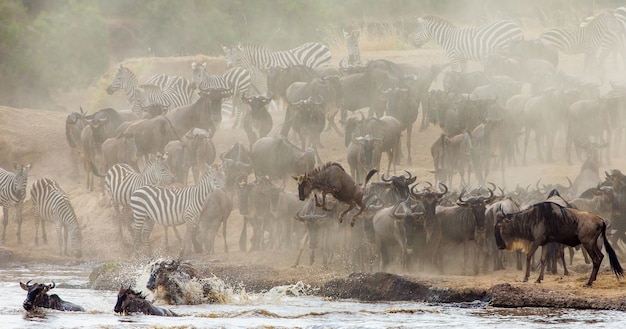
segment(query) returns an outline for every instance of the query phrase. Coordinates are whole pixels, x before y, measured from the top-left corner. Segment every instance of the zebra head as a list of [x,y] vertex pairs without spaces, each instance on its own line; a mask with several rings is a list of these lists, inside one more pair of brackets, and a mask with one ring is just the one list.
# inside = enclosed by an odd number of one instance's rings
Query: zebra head
[[14,163],[15,175],[13,189],[14,187],[14,191],[13,191],[19,200],[23,200],[25,196],[26,192],[27,185],[28,173],[31,167],[31,164],[21,165]]
[[205,79],[207,65],[205,61],[201,66],[198,66],[196,62],[191,63],[192,71],[192,87],[195,88],[199,88],[202,86]]
[[149,160],[144,171],[146,175],[150,176],[152,182],[157,185],[168,185],[172,183],[175,179],[175,177],[168,167],[166,161],[169,156],[167,152],[162,155],[160,154],[153,155]]
[[415,48],[420,48],[427,42],[431,39],[429,24],[430,24],[430,21],[423,17],[419,17],[417,20],[417,29],[415,33],[414,44]]
[[230,47],[222,46],[222,48],[225,54],[225,58],[227,63],[227,67],[229,68],[236,67],[241,65],[242,54],[242,50],[241,46],[234,47]]
[[137,78],[135,74],[128,68],[124,67],[120,63],[120,67],[117,70],[117,72],[113,80],[106,90],[109,95],[111,95],[119,90],[127,90],[137,85]]

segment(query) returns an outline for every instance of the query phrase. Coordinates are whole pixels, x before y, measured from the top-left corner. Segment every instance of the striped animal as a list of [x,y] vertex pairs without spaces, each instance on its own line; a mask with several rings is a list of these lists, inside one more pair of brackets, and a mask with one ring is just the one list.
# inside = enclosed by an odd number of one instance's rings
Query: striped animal
[[35,243],[38,247],[38,232],[40,224],[42,229],[42,237],[44,244],[47,243],[45,224],[46,220],[55,224],[59,249],[59,255],[64,256],[68,255],[67,245],[69,233],[73,255],[77,258],[82,257],[82,239],[81,228],[78,222],[76,215],[68,197],[58,184],[57,182],[49,178],[41,178],[33,183],[31,189],[31,197],[33,209],[35,216]]
[[461,70],[465,71],[468,60],[477,61],[482,61],[492,54],[505,51],[511,40],[523,39],[523,33],[521,27],[516,23],[510,20],[498,20],[482,26],[476,27],[457,27],[449,21],[439,17],[433,16],[425,16],[417,18],[418,26],[415,36],[414,45],[419,48],[428,41],[432,39],[436,42],[445,50],[448,57],[454,67],[461,66]]
[[237,67],[232,68],[222,75],[210,75],[206,69],[207,65],[205,61],[200,67],[196,62],[191,63],[192,71],[192,83],[201,90],[214,89],[225,89],[231,91],[233,96],[232,99],[234,111],[230,113],[236,117],[232,127],[238,126],[241,117],[242,103],[241,97],[247,94],[251,83],[251,75],[245,68]]
[[[183,188],[171,188],[149,185],[140,187],[131,194],[130,203],[134,219],[133,228],[133,237],[137,252],[142,244],[147,246],[150,253],[149,238],[155,223],[168,227],[186,224],[186,231],[181,256],[187,254],[190,248],[189,244],[198,226],[198,216],[209,195],[222,181],[223,171],[217,170],[215,166],[207,166],[208,170],[204,174],[197,185]],[[166,249],[168,243],[166,238]]]
[[120,206],[130,209],[130,204],[131,194],[140,187],[146,185],[164,185],[169,184],[173,181],[174,177],[166,165],[166,161],[168,156],[167,153],[163,155],[158,154],[151,156],[143,171],[140,174],[127,164],[115,164],[107,173],[105,177],[105,186],[106,190],[110,196],[113,207],[119,220],[119,237],[122,237],[122,227],[126,222],[131,232],[130,221],[125,221],[121,215]]
[[0,204],[3,208],[3,219],[2,223],[3,227],[2,236],[0,240],[0,245],[5,245],[6,228],[8,224],[9,216],[9,208],[14,207],[16,208],[16,220],[18,225],[17,232],[17,242],[21,244],[21,236],[22,214],[23,203],[26,193],[28,173],[31,167],[31,164],[22,165],[14,164],[14,172],[9,172],[1,168],[0,169]]
[[332,55],[328,47],[320,43],[314,42],[309,42],[292,49],[283,51],[274,51],[265,46],[251,43],[234,47],[223,47],[226,57],[227,63],[229,67],[241,67],[246,69],[251,73],[253,85],[259,94],[266,94],[267,85],[264,77],[264,73],[267,69],[274,68],[286,68],[301,65],[313,68],[328,66],[330,63]]
[[540,35],[539,40],[546,45],[553,47],[566,54],[585,54],[584,71],[587,72],[594,66],[595,57],[600,49],[604,38],[607,33],[617,22],[611,11],[602,11],[584,22],[578,27],[573,29],[562,27],[553,28],[546,30]]

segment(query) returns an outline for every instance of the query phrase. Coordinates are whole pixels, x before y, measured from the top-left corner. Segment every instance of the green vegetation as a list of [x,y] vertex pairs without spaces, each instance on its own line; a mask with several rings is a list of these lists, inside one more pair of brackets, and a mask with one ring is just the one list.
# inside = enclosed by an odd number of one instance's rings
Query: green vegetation
[[532,0],[528,1],[502,0],[317,0],[41,0],[2,0],[0,4],[0,104],[16,107],[50,107],[50,95],[59,91],[84,88],[95,83],[100,75],[113,65],[129,57],[194,55],[203,54],[218,56],[222,54],[220,46],[248,42],[257,42],[275,49],[287,49],[309,41],[319,41],[327,43],[338,57],[345,53],[342,31],[357,28],[362,30],[360,46],[365,51],[410,49],[415,16],[438,14],[461,24],[479,24],[504,14],[516,18],[524,24],[543,25],[565,24],[572,19],[578,20],[598,8],[620,6],[622,1],[608,0]]

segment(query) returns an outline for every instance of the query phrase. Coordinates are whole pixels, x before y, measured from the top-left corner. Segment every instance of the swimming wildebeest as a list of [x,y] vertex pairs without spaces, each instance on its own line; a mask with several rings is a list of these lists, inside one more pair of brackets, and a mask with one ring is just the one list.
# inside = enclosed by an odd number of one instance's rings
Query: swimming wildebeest
[[85,311],[81,306],[62,300],[57,294],[48,295],[47,292],[56,286],[54,282],[49,285],[38,283],[29,284],[33,280],[29,280],[26,284],[20,282],[20,287],[28,292],[26,300],[23,302],[23,306],[26,311],[32,311],[39,307],[53,309],[63,311]]
[[[593,264],[591,275],[586,286],[591,286],[597,275],[602,260],[604,256],[598,245],[598,238],[602,235],[604,246],[609,257],[610,265],[617,278],[623,277],[623,270],[613,249],[606,238],[606,222],[600,217],[592,213],[564,207],[554,202],[544,201],[535,204],[523,211],[511,214],[498,213],[495,225],[495,237],[498,248],[512,251],[520,249],[527,253],[526,268],[524,282],[528,281],[530,273],[530,263],[536,249],[551,242],[557,242],[573,247],[581,244],[591,257]],[[540,274],[536,282],[540,283],[543,278],[548,248],[542,248],[541,265]]]
[[118,293],[116,305],[114,307],[114,312],[118,313],[122,313],[125,315],[132,313],[142,313],[147,315],[168,316],[177,316],[179,315],[168,309],[152,305],[141,293],[132,290],[130,286],[127,288],[121,287]]
[[341,223],[345,215],[357,205],[361,208],[358,213],[351,218],[351,226],[354,226],[356,218],[364,211],[365,207],[363,203],[363,190],[369,180],[378,170],[372,169],[367,175],[362,187],[358,185],[339,163],[333,162],[329,162],[325,164],[297,177],[292,177],[298,182],[299,198],[303,202],[315,190],[322,192],[322,203],[316,205],[328,211],[330,210],[326,208],[325,199],[327,194],[331,194],[336,199],[340,202],[346,203],[350,206],[340,214],[339,220]]

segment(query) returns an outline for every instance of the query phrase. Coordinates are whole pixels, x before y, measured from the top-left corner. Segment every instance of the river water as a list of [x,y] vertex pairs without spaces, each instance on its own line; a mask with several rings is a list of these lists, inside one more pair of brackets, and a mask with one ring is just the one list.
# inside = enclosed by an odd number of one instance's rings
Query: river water
[[[504,309],[491,307],[482,303],[473,303],[453,305],[404,302],[364,303],[353,301],[335,301],[308,295],[299,287],[290,286],[278,287],[261,294],[232,293],[225,304],[166,306],[182,316],[177,318],[139,315],[122,316],[113,313],[117,292],[86,289],[89,274],[93,266],[86,265],[62,267],[57,265],[25,266],[5,266],[0,271],[0,328],[140,328],[144,327],[173,328],[415,328],[485,328],[617,328],[626,326],[626,313],[618,311],[601,311],[534,308]],[[31,316],[23,310],[22,303],[27,293],[18,286],[20,281],[25,282],[31,279],[35,282],[56,282],[57,286],[52,292],[58,294],[61,298],[83,306],[87,312],[63,312],[47,310],[43,316]]]

